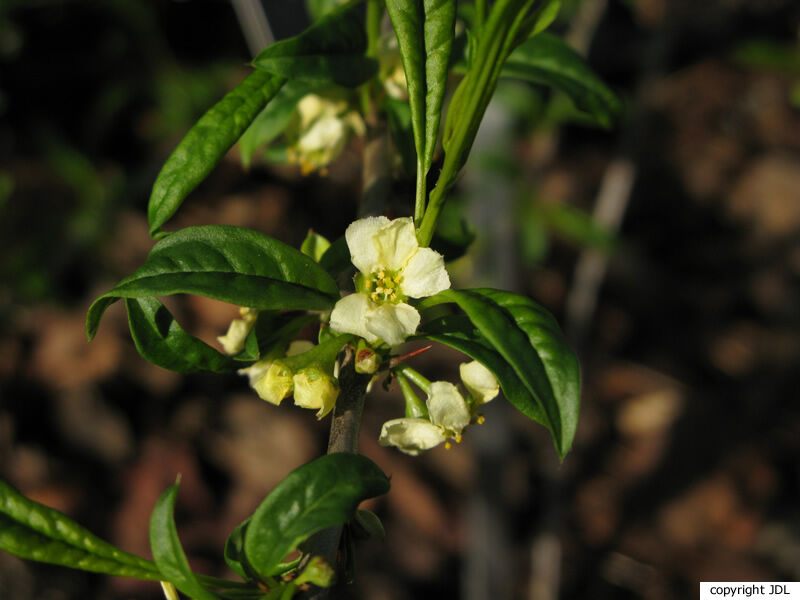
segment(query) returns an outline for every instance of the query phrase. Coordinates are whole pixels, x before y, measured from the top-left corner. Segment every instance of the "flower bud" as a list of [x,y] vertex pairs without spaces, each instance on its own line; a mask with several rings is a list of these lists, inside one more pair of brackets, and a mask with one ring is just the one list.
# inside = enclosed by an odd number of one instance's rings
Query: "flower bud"
[[480,405],[488,402],[497,396],[499,392],[499,384],[495,376],[484,365],[477,361],[460,364],[459,369],[461,379],[471,396],[475,405]]
[[335,378],[314,366],[309,366],[299,371],[293,378],[295,404],[304,408],[317,409],[317,418],[321,419],[331,411],[334,406],[339,393],[338,383]]
[[373,350],[359,344],[359,347],[356,352],[355,371],[361,374],[372,374],[377,371],[381,361],[381,357]]
[[253,386],[259,397],[275,405],[279,405],[283,399],[287,397],[292,393],[293,385],[293,372],[279,361],[273,361],[264,374]]
[[258,315],[258,311],[244,307],[240,309],[241,319],[235,319],[231,322],[226,335],[216,338],[222,346],[226,354],[231,355],[239,354],[244,348],[246,339],[255,324]]

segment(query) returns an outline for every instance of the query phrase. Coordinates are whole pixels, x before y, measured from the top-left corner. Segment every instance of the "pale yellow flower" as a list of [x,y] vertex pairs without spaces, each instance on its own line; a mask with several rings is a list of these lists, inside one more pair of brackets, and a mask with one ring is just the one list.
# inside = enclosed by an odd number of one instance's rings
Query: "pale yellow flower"
[[419,247],[413,222],[410,217],[391,220],[383,216],[363,218],[350,224],[345,234],[352,262],[361,272],[356,278],[356,293],[344,297],[335,304],[330,319],[331,330],[357,335],[372,343],[381,340],[390,346],[399,344],[415,333],[420,321],[420,316],[416,309],[406,302],[410,298],[420,298],[433,295],[450,287],[450,281],[441,255],[429,248]]
[[258,310],[243,307],[239,309],[241,318],[232,320],[227,332],[224,336],[218,336],[217,339],[222,346],[225,353],[229,355],[235,355],[240,353],[244,348],[246,339],[255,324],[258,314]]
[[429,413],[429,419],[419,418],[405,418],[390,420],[383,425],[379,440],[382,446],[394,446],[406,454],[417,455],[422,451],[430,449],[451,438],[460,442],[463,429],[470,423],[471,415],[469,406],[454,384],[441,381],[430,383],[430,390],[426,403]]

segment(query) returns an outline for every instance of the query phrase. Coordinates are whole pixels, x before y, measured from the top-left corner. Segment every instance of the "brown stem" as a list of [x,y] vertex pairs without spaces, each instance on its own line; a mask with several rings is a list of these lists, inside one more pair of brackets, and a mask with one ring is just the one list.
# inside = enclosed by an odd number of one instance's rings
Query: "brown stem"
[[[347,452],[355,454],[358,450],[358,439],[367,386],[371,376],[355,373],[355,362],[352,350],[348,349],[339,374],[340,393],[333,411],[327,453]],[[389,139],[386,123],[375,123],[373,118],[368,118],[367,138],[365,147],[362,180],[362,195],[359,205],[359,217],[382,214],[385,200],[389,192],[391,183]],[[338,581],[344,580],[337,557],[343,528],[339,526],[321,531],[310,538],[305,546],[307,552],[324,557],[337,571]],[[330,588],[317,588],[302,597],[311,600],[324,600],[330,597]]]

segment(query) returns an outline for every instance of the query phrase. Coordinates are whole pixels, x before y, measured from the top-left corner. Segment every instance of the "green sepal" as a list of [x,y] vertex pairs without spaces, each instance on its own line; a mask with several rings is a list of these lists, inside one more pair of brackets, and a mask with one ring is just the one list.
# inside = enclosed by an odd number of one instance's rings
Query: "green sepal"
[[310,229],[300,248],[301,252],[314,260],[314,261],[319,262],[330,247],[331,245],[330,241],[326,238]]

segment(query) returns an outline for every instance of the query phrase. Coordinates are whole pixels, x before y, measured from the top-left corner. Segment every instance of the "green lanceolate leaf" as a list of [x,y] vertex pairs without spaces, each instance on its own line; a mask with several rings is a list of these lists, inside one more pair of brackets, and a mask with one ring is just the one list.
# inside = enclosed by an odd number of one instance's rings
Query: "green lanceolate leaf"
[[288,127],[299,101],[307,94],[320,88],[312,82],[302,80],[295,80],[287,82],[253,121],[239,140],[239,147],[242,163],[245,168],[249,168],[256,151],[274,140]]
[[163,368],[182,373],[205,371],[224,373],[232,372],[241,367],[241,363],[219,352],[201,340],[185,332],[164,305],[154,297],[125,298],[129,325],[132,337],[139,353],[149,361]]
[[179,590],[195,600],[219,600],[218,596],[205,589],[191,570],[179,540],[173,516],[174,507],[178,489],[177,483],[169,487],[158,500],[151,516],[150,527],[150,537],[151,549],[155,562],[161,573],[163,579],[171,583]]
[[87,314],[87,337],[92,340],[106,307],[121,298],[137,298],[185,293],[196,294],[246,307],[263,309],[328,310],[340,296],[334,279],[315,262],[295,249],[266,235],[244,228],[222,225],[188,227],[170,235],[156,243],[143,266],[93,303]]
[[425,155],[425,90],[424,13],[422,0],[386,0],[387,10],[397,37],[408,90],[412,126],[417,154],[420,159]]
[[148,206],[148,214],[151,236],[159,235],[161,227],[171,218],[188,194],[206,177],[285,82],[285,78],[261,71],[255,71],[201,117],[186,135],[164,164],[154,184]]
[[542,33],[529,39],[519,46],[508,58],[502,72],[502,76],[516,78],[551,86],[567,94],[579,109],[589,114],[596,123],[604,127],[610,127],[620,110],[620,103],[614,94],[586,64],[580,55],[557,36],[547,33]]
[[[387,9],[397,37],[407,83],[412,127],[417,155],[418,194],[423,194],[425,177],[432,163],[438,135],[443,101],[453,40],[456,8],[454,0],[386,0]],[[424,199],[418,198],[418,204]]]
[[253,575],[252,570],[247,562],[244,551],[244,536],[250,521],[249,517],[233,530],[226,541],[224,552],[224,557],[229,567],[235,572],[245,579],[252,579]]
[[4,482],[0,480],[0,549],[22,558],[94,572],[150,580],[158,580],[163,578],[156,566],[151,562],[117,548],[97,537],[60,512],[28,499]]
[[496,377],[507,400],[530,418],[546,426],[548,422],[546,414],[509,363],[498,353],[466,316],[458,315],[451,315],[426,322],[420,329],[422,330],[417,337],[445,344],[463,353],[487,367]]
[[361,455],[341,453],[323,456],[293,471],[271,492],[254,513],[245,533],[244,547],[248,562],[263,577],[269,577],[279,572],[279,566],[285,557],[310,536],[320,530],[345,523],[353,517],[359,503],[365,499],[386,493],[389,488],[389,481],[383,473],[372,461]]
[[445,95],[449,61],[453,43],[456,7],[454,0],[424,0],[425,87],[425,142],[424,167],[426,172],[431,166],[438,136],[443,100]]
[[302,34],[269,46],[254,59],[253,64],[256,68],[290,79],[312,80],[321,83],[355,87],[370,79],[377,71],[377,61],[364,56],[367,46],[363,19],[357,2],[351,2],[325,15]]
[[[547,426],[553,436],[558,453],[563,457],[571,446],[577,424],[580,395],[580,377],[578,360],[567,344],[554,318],[542,307],[528,298],[508,292],[488,289],[447,290],[423,302],[428,306],[443,302],[454,302],[463,310],[480,335],[472,340],[497,353],[510,367],[529,394],[528,401],[520,393],[508,398],[521,412]],[[493,365],[484,363],[491,371]]]
[[423,246],[429,245],[442,206],[449,190],[454,184],[461,169],[465,164],[485,111],[494,92],[504,62],[528,28],[536,25],[525,21],[535,0],[497,0],[492,6],[488,18],[479,31],[474,46],[474,52],[470,52],[470,65],[465,76],[455,91],[448,109],[442,136],[442,143],[445,153],[441,171],[418,231],[418,241]]

